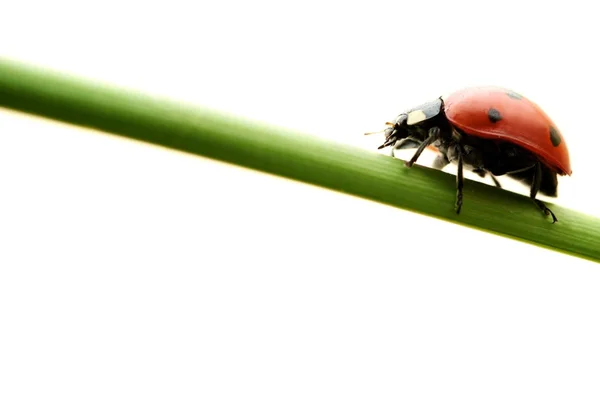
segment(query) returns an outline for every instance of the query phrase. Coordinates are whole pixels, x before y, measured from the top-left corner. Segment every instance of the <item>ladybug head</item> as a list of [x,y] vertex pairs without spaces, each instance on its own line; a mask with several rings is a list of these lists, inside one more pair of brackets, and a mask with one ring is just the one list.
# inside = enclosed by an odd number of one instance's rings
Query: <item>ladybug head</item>
[[388,146],[396,144],[397,141],[405,139],[409,136],[409,132],[405,129],[407,118],[407,114],[402,114],[398,116],[395,122],[387,122],[386,124],[388,127],[383,131],[385,138],[384,143],[377,149],[381,149]]

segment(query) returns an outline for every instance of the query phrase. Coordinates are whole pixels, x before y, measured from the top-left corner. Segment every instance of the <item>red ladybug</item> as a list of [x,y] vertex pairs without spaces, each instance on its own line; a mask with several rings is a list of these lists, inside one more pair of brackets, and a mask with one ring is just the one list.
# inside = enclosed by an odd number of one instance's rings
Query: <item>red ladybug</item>
[[456,211],[459,214],[462,206],[463,166],[483,177],[490,173],[496,185],[501,187],[495,176],[506,175],[530,186],[530,197],[546,215],[551,215],[554,223],[557,219],[552,211],[535,196],[539,193],[552,197],[557,197],[557,175],[571,175],[570,157],[564,138],[554,123],[538,105],[511,90],[497,87],[473,87],[458,91],[446,97],[442,97],[400,114],[385,130],[385,142],[378,149],[390,146],[395,149],[418,148],[406,166],[412,166],[427,146],[434,146],[440,153],[432,165],[439,170],[451,162],[458,164]]

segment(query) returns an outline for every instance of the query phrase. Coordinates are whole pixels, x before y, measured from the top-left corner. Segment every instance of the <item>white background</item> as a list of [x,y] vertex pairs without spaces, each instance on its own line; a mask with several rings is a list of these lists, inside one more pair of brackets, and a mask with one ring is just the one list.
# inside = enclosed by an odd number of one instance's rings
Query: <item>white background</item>
[[[0,120],[0,398],[121,399],[141,398],[386,399],[598,398],[600,394],[600,270],[596,264],[329,191],[143,144],[2,110]],[[279,2],[260,1],[178,2],[2,1],[0,17],[0,55],[228,111],[373,150],[382,137],[362,137],[406,108],[470,84],[492,84],[510,87],[539,103],[554,119],[569,143],[574,175],[561,179],[559,203],[600,217],[597,194],[598,76],[597,40],[600,32],[594,3],[417,1],[347,3],[327,1]]]

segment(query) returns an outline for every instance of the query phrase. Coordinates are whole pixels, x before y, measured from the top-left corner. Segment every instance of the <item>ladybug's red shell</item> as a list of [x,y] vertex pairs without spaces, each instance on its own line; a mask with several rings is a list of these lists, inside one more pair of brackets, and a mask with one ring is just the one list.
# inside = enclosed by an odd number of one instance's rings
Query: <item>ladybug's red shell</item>
[[482,87],[478,88],[468,88],[454,93],[444,99],[444,108],[446,116],[450,122],[466,134],[488,139],[495,139],[507,141],[522,147],[532,152],[542,159],[544,163],[562,175],[572,173],[567,146],[559,130],[548,116],[539,106],[522,96],[509,90],[493,87]]

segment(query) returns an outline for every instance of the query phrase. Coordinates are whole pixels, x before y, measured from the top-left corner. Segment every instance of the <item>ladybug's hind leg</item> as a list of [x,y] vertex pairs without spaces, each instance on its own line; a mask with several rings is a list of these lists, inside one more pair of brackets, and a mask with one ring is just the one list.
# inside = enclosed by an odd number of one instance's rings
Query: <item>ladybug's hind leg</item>
[[531,198],[538,207],[547,215],[551,215],[553,219],[553,223],[557,222],[557,219],[553,212],[541,201],[535,198],[540,188],[542,179],[542,166],[538,161],[535,166],[530,195]]

